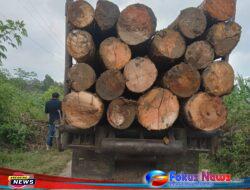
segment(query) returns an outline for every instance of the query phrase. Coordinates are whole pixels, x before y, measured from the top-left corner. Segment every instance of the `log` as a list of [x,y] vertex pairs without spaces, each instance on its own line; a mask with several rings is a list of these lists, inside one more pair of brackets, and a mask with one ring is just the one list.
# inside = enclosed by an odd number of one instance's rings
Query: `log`
[[200,9],[192,7],[191,7],[181,11],[180,15],[177,18],[168,28],[174,29],[180,32],[181,32],[182,35],[189,39],[193,39],[198,37],[201,36],[204,32],[207,26],[207,22],[206,17],[203,11]]
[[184,39],[179,32],[176,31],[171,29],[165,29],[156,33],[156,34],[154,37],[150,47],[150,54],[153,60],[171,60],[176,59],[182,57],[185,52],[186,48],[185,40]]
[[111,37],[106,39],[101,43],[99,51],[99,53],[102,61],[107,69],[121,69],[128,63],[131,58],[131,51],[127,44],[123,43],[122,41],[117,38],[113,37]]
[[239,41],[241,34],[241,26],[238,24],[234,22],[228,22],[226,23],[223,22],[216,24],[211,27],[207,35],[207,39],[214,48],[215,52],[217,56],[224,56],[228,54],[235,48]]
[[96,24],[101,33],[101,34],[105,35],[108,33],[113,33],[114,30],[115,32],[115,27],[119,17],[120,13],[119,7],[115,4],[109,1],[105,0],[98,0],[96,5],[95,14],[95,18]]
[[205,89],[205,91],[212,95],[221,96],[229,94],[232,90],[234,86],[234,72],[232,67],[231,66],[231,65],[224,61],[218,61],[213,63],[206,68],[202,74],[202,77],[203,85]]
[[138,103],[138,120],[140,124],[144,127],[149,130],[161,130],[166,129],[173,125],[173,124],[177,118],[179,113],[179,103],[176,96],[172,94],[169,90],[161,88],[156,88],[151,90],[144,95],[139,98]]
[[108,70],[104,72],[103,72],[99,78],[97,79],[96,86],[96,91],[97,93],[102,99],[107,100],[112,100],[117,98],[122,95],[125,89],[125,80],[122,74],[119,70]]
[[93,94],[85,91],[80,91],[82,92],[72,92],[64,97],[64,99],[62,103],[62,106],[63,116],[66,123],[67,124],[71,126],[83,129],[86,129],[91,127],[97,124],[100,120],[103,114],[104,108],[104,106],[100,98]]
[[204,41],[196,41],[188,46],[185,55],[185,61],[186,63],[191,65],[197,69],[200,70],[200,69],[204,69],[213,62],[214,58],[214,51],[210,44],[208,42]]
[[226,21],[235,16],[236,8],[236,0],[204,0],[202,4],[198,7],[204,11],[210,20],[221,21]]
[[93,23],[94,19],[94,10],[92,6],[86,1],[82,0],[78,0],[74,1],[69,1],[67,9],[67,17],[70,23],[77,28],[85,29],[88,27]]
[[125,8],[121,13],[118,20],[117,25],[117,31],[118,35],[121,39],[123,41],[129,45],[136,46],[143,43],[151,38],[154,33],[155,33],[156,25],[156,18],[153,12],[150,8],[145,5],[141,4],[134,4]]
[[95,83],[96,77],[95,71],[94,71],[92,67],[87,64],[83,63],[79,63],[74,65],[70,68],[68,75],[69,83],[72,89],[79,92],[79,91],[83,91],[88,89],[89,88]]
[[66,42],[67,48],[68,53],[79,62],[88,62],[92,61],[95,53],[95,45],[92,36],[88,32],[80,30],[73,30],[68,34]]
[[191,96],[199,90],[201,78],[199,72],[193,67],[187,64],[183,63],[182,63],[173,67],[168,71],[165,74],[163,78],[163,85],[164,87],[169,89],[176,95],[181,98],[186,98]]
[[126,85],[129,90],[136,93],[141,93],[145,91],[151,87],[155,81],[157,77],[158,72],[154,64],[150,59],[141,57],[138,57],[132,60],[127,64],[126,65],[124,69],[124,74],[123,72],[126,81]]
[[212,131],[217,129],[224,125],[226,122],[227,114],[227,110],[221,98],[220,97],[212,96],[204,92],[201,92],[191,97],[187,102],[184,108],[184,111],[187,122],[192,126],[198,129],[205,131]]
[[136,114],[137,107],[135,101],[128,100],[124,98],[121,97],[114,100],[109,104],[107,111],[107,117],[108,121],[114,128],[119,129],[127,129],[133,122],[135,118]]

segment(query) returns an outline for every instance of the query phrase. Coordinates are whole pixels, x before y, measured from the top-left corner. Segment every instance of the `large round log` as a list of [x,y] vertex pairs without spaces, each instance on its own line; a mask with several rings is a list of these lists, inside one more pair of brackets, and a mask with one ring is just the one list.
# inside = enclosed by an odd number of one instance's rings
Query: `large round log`
[[180,14],[177,18],[169,27],[170,28],[180,31],[182,35],[186,37],[186,38],[193,39],[202,35],[204,32],[207,26],[207,22],[206,17],[203,11],[202,10],[197,8],[192,7],[190,8],[189,8],[182,10]]
[[186,117],[188,123],[192,126],[198,129],[205,131],[212,131],[219,128],[225,124],[226,122],[227,114],[227,110],[221,98],[219,97],[207,95],[209,94],[202,92],[191,97],[186,104],[184,108],[185,117]]
[[102,60],[102,61],[107,69],[121,69],[128,63],[131,58],[131,51],[127,44],[123,43],[122,41],[117,38],[113,37],[111,37],[106,39],[101,43],[99,51],[99,53]]
[[88,92],[83,91],[81,92],[72,92],[64,97],[64,99],[62,103],[62,108],[64,119],[66,123],[67,124],[71,126],[83,129],[86,129],[91,127],[97,124],[101,118],[103,114],[104,106],[101,100],[95,95]]
[[125,8],[121,13],[118,20],[117,25],[117,32],[119,36],[123,41],[129,45],[131,45],[135,46],[141,44],[146,41],[150,39],[154,33],[156,28],[156,18],[152,10],[148,7],[142,4],[134,4]]
[[94,56],[95,52],[95,45],[92,36],[88,32],[80,30],[73,30],[68,34],[66,42],[67,44],[67,50],[71,56],[77,60],[79,62],[88,62],[92,60]]
[[106,34],[110,32],[112,32],[112,30],[115,30],[115,27],[120,14],[120,12],[119,7],[115,4],[109,1],[105,0],[98,0],[96,5],[95,14],[95,19],[98,29],[102,32],[100,33]]
[[67,9],[68,9],[67,13],[67,17],[68,19],[75,27],[80,28],[86,28],[92,24],[94,19],[94,10],[92,6],[86,1],[82,0],[78,0],[74,1],[69,1]]
[[214,20],[219,21],[224,21],[228,20],[233,17],[234,17],[236,10],[236,0],[204,0],[202,4],[198,7],[201,9],[208,15],[208,17]]
[[182,57],[185,52],[186,48],[185,40],[184,39],[179,32],[176,31],[172,29],[165,29],[156,33],[151,44],[150,51],[152,58],[157,60],[160,59],[176,59]]
[[145,91],[151,87],[155,81],[157,77],[157,70],[154,64],[150,59],[141,57],[137,57],[129,62],[125,67],[124,70],[124,74],[123,72],[126,81],[126,85],[129,90],[136,93],[141,93]]
[[207,37],[207,40],[211,43],[214,48],[215,52],[217,56],[224,56],[230,53],[236,46],[239,41],[241,34],[241,26],[238,24],[234,22],[228,22],[226,23],[222,22],[212,26],[209,30]]
[[101,76],[97,79],[96,86],[96,91],[97,93],[102,99],[107,100],[112,100],[122,95],[125,89],[125,80],[122,74],[119,70],[108,70],[101,74]]
[[203,71],[202,76],[203,85],[205,89],[205,91],[211,94],[218,96],[220,96],[228,94],[232,91],[234,84],[234,73],[233,69],[229,63],[222,61],[217,61],[219,62],[215,62],[210,65]]
[[214,59],[214,51],[210,44],[208,42],[204,41],[196,41],[188,46],[185,55],[185,61],[186,63],[191,65],[194,67],[199,70],[201,69],[205,69],[208,65],[212,63]]
[[121,97],[114,100],[109,104],[107,112],[107,117],[108,121],[114,128],[119,129],[125,129],[129,127],[133,122],[135,118],[136,114],[136,107],[137,109],[136,102],[134,101],[128,100],[124,98]]
[[161,130],[166,129],[173,125],[173,124],[177,118],[179,113],[179,103],[176,96],[172,94],[169,90],[161,88],[156,88],[148,92],[144,95],[139,98],[138,103],[138,120],[141,125],[149,130]]
[[92,67],[87,64],[83,63],[79,63],[74,65],[70,68],[68,75],[70,85],[73,90],[78,91],[83,91],[89,88],[95,83],[96,77],[95,71],[94,71]]
[[163,78],[163,86],[166,88],[170,89],[173,93],[179,97],[184,98],[190,97],[191,96],[199,90],[200,84],[200,75],[198,71],[193,67],[187,64],[183,63],[182,63],[173,67],[168,71],[166,73]]

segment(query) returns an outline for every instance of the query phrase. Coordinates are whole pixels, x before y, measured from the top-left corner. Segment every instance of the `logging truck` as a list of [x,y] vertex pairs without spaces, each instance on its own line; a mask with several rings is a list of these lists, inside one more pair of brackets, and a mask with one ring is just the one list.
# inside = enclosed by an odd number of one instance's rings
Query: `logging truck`
[[157,20],[151,8],[142,4],[136,4],[130,5],[120,12],[119,7],[110,1],[98,0],[95,10],[87,1],[79,0],[75,1],[66,0],[65,81],[64,87],[65,95],[62,105],[64,122],[60,127],[59,139],[60,149],[69,148],[73,149],[72,166],[72,176],[88,178],[117,179],[120,173],[127,172],[129,182],[134,179],[140,180],[144,173],[152,169],[159,169],[165,171],[173,170],[194,173],[199,169],[198,157],[200,152],[209,152],[214,153],[218,147],[221,127],[225,126],[227,115],[227,110],[222,100],[222,96],[230,93],[234,83],[234,71],[228,62],[229,55],[240,39],[241,27],[234,20],[236,0],[204,0],[200,6],[182,10],[174,22],[160,31],[156,31]]

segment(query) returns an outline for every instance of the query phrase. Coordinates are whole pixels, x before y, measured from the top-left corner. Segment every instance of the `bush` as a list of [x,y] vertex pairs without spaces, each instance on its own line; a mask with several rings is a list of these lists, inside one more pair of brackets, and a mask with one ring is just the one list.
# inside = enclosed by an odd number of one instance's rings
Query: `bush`
[[228,120],[226,128],[225,127],[220,149],[216,154],[210,157],[211,163],[213,170],[219,172],[230,173],[234,176],[239,177],[245,177],[250,176],[250,122],[250,104],[249,100],[250,96],[250,89],[246,80],[245,80],[238,76],[237,81],[237,85],[234,89],[232,93],[224,98],[224,101],[227,106],[228,110]]
[[26,141],[29,137],[31,134],[31,132],[26,125],[20,124],[9,124],[5,123],[1,125],[0,126],[0,141],[2,144],[6,144],[6,143],[18,148],[23,148],[25,145]]

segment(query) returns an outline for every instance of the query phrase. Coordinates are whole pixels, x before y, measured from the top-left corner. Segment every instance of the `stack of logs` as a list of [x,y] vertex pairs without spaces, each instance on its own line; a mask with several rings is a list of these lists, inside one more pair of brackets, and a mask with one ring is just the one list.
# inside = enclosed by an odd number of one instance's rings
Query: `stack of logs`
[[113,127],[121,130],[130,127],[136,118],[140,125],[149,130],[164,130],[174,125],[179,120],[183,120],[189,126],[205,131],[211,131],[219,128],[225,124],[227,116],[227,110],[221,97],[228,94],[232,91],[234,84],[234,71],[225,57],[234,49],[240,39],[241,27],[233,21],[236,9],[236,0],[205,0],[199,7],[193,7],[182,10],[174,22],[161,31],[156,31],[157,20],[151,8],[141,4],[130,5],[120,12],[119,7],[113,3],[105,0],[98,0],[95,10],[88,2],[81,0],[68,2],[67,9],[67,18],[71,28],[66,40],[67,52],[77,61],[68,71],[67,83],[72,92],[65,96],[62,106],[65,121],[68,125],[83,129],[92,127],[102,120],[107,122]]

